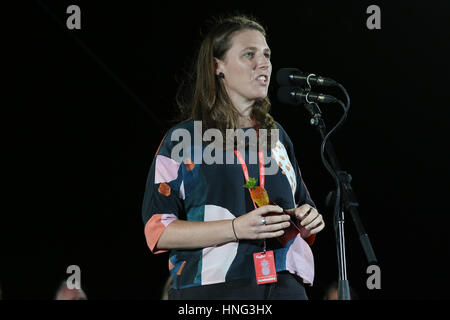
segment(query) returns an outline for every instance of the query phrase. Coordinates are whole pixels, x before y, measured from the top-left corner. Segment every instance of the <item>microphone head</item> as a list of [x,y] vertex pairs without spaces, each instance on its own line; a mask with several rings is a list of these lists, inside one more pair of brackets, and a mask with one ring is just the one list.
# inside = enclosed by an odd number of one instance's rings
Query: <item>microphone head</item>
[[301,88],[297,87],[280,87],[278,90],[277,95],[278,101],[281,103],[292,105],[298,105],[302,103],[301,94],[303,91]]
[[280,69],[279,69],[276,76],[276,80],[279,86],[291,86],[296,84],[296,83],[293,78],[293,76],[300,76],[304,74],[299,69],[293,68],[282,68]]

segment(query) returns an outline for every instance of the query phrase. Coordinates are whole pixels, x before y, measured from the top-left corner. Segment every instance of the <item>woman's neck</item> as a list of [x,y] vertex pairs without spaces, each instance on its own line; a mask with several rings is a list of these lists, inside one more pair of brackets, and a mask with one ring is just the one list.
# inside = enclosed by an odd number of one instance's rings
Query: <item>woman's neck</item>
[[254,120],[249,116],[247,117],[239,117],[237,125],[238,128],[244,128],[253,127],[254,125]]
[[238,121],[237,126],[239,128],[245,128],[254,126],[254,121],[251,116],[252,105],[248,105],[246,106],[236,107],[239,113]]

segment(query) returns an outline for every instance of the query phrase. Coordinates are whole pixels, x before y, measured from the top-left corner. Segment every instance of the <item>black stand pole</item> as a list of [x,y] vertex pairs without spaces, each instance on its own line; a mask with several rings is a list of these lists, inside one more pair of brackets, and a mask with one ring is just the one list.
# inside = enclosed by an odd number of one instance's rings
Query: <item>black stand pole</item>
[[[326,152],[331,165],[338,177],[342,196],[339,210],[339,214],[336,218],[337,231],[335,227],[337,244],[338,264],[339,271],[338,292],[338,300],[351,300],[350,294],[349,283],[347,278],[345,246],[345,237],[344,228],[345,216],[344,211],[348,211],[351,215],[359,236],[361,244],[368,260],[369,264],[376,264],[377,260],[368,236],[360,220],[357,208],[359,205],[350,183],[351,181],[351,175],[342,170],[330,141],[328,141],[325,147]],[[323,121],[321,112],[317,104],[313,103],[305,103],[305,107],[312,114],[311,124],[317,128],[323,141],[327,134],[324,121]]]

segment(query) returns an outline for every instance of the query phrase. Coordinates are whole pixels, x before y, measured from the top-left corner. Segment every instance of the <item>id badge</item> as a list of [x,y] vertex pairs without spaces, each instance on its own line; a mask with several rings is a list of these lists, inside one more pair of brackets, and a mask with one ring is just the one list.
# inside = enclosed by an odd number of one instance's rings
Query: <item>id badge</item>
[[274,259],[274,255],[272,250],[270,251],[262,252],[258,252],[253,254],[255,270],[257,284],[263,284],[277,282],[277,277]]

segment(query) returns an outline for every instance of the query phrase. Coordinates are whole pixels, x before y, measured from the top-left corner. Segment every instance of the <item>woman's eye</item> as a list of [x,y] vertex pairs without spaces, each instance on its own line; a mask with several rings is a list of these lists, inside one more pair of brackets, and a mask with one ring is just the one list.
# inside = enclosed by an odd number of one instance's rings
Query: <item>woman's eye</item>
[[254,53],[252,52],[248,52],[244,55],[247,57],[251,57],[251,59],[254,55]]
[[271,54],[266,53],[265,56],[268,60],[269,59],[271,58]]

